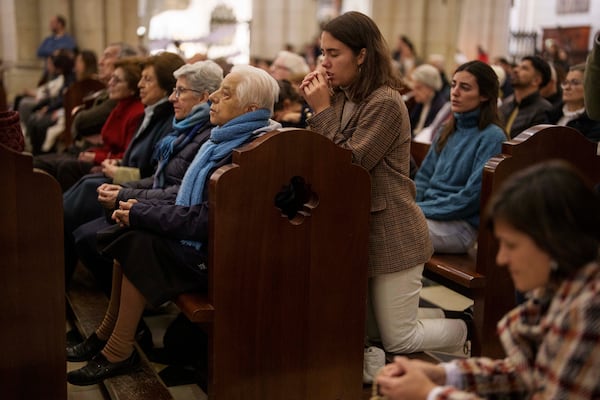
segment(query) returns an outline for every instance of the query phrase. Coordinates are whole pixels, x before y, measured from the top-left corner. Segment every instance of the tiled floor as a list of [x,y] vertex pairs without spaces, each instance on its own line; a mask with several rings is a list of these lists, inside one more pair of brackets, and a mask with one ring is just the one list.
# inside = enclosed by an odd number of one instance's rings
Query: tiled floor
[[[422,298],[426,301],[444,308],[454,310],[462,310],[468,307],[472,304],[471,300],[438,285],[426,285],[423,289],[421,293]],[[75,386],[68,384],[68,400],[105,400],[109,398],[100,384],[84,387]],[[166,328],[175,315],[173,310],[173,313],[145,318],[146,323],[151,329],[155,347],[160,347],[162,342],[161,340]],[[169,390],[175,400],[203,400],[207,399],[206,394],[196,385],[182,385],[170,387]],[[67,371],[79,368],[86,363],[75,363],[67,362]],[[155,368],[159,371],[166,366],[154,363]],[[449,355],[464,356],[464,354],[459,352]]]

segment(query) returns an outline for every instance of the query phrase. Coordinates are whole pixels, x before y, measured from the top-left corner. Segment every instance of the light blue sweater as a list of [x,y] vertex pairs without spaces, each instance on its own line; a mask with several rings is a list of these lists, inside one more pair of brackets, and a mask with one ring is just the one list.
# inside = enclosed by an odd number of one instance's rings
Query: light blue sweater
[[415,177],[417,193],[416,197],[417,203],[421,208],[428,219],[444,221],[455,220],[465,220],[477,229],[479,225],[480,199],[482,172],[485,163],[493,156],[501,153],[501,144],[508,139],[500,127],[492,124],[480,131],[477,126],[479,114],[479,109],[466,113],[454,113],[457,130],[450,135],[443,149],[439,154],[436,150],[437,140],[432,144]]

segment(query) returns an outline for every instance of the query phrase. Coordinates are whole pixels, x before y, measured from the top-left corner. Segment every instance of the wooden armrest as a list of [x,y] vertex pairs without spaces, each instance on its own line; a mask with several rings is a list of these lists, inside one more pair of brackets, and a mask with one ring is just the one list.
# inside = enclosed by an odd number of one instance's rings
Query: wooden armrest
[[473,254],[462,254],[458,255],[452,254],[434,254],[430,260],[426,263],[425,268],[430,271],[447,279],[467,289],[481,288],[485,286],[485,276],[476,272],[476,260]]
[[214,307],[210,303],[206,294],[194,293],[185,293],[178,296],[175,301],[176,304],[191,322],[197,323],[212,322],[214,315]]

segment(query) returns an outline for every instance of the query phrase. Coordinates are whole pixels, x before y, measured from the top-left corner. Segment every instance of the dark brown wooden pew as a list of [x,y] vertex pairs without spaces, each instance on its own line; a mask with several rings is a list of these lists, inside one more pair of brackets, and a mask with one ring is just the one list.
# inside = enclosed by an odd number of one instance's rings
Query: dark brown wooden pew
[[[426,265],[425,276],[441,283],[474,300],[475,334],[470,354],[496,357],[504,357],[504,352],[496,336],[496,324],[501,317],[515,305],[514,287],[506,270],[497,266],[495,260],[497,249],[497,242],[491,233],[482,227],[479,231],[477,251],[472,254],[461,255],[435,254]],[[567,160],[582,171],[594,182],[600,182],[600,156],[598,156],[597,144],[590,141],[574,129],[549,125],[538,125],[523,132],[513,139],[504,143],[501,154],[488,160],[483,170],[481,200],[482,220],[485,208],[491,196],[511,174],[542,161],[557,158]]]
[[[209,334],[208,395],[210,399],[278,400],[283,399],[360,399],[362,395],[362,368],[366,297],[370,191],[370,181],[367,171],[351,163],[351,153],[314,132],[292,129],[268,133],[233,154],[233,163],[216,171],[210,180],[209,289],[208,295],[188,294],[179,297],[176,302],[190,320],[201,325]],[[300,212],[290,220],[274,204],[274,198],[293,177],[303,177],[309,194],[300,201]]]
[[63,400],[67,398],[65,343],[65,319],[62,191],[55,179],[45,173],[33,171],[32,156],[13,151],[0,144],[0,181],[2,185],[2,194],[0,198],[0,253],[2,257],[0,264],[0,292],[2,296],[0,303],[0,341],[2,348],[0,359],[0,398],[5,399],[38,399]]
[[63,106],[65,110],[65,129],[60,139],[64,146],[67,147],[72,143],[72,139],[71,128],[73,119],[75,115],[74,111],[78,107],[82,105],[87,97],[105,88],[105,84],[96,79],[88,78],[83,80],[75,82],[70,86],[68,88],[64,94],[63,101]]

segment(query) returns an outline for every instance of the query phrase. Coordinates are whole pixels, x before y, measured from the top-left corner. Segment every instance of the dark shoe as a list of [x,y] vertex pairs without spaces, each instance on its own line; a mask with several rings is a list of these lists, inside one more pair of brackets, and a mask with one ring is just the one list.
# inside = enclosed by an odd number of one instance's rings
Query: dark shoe
[[135,371],[140,368],[141,362],[138,353],[134,350],[131,356],[124,361],[112,363],[107,360],[102,353],[99,353],[90,360],[87,365],[77,370],[72,371],[67,374],[67,381],[73,385],[84,386],[96,384],[110,377],[127,374]]
[[474,326],[474,317],[473,310],[472,306],[467,308],[462,311],[456,311],[444,310],[445,317],[452,319],[460,319],[464,321],[466,325],[467,329],[467,341],[471,340],[473,336]]
[[91,359],[101,351],[107,342],[103,340],[99,339],[95,332],[82,342],[71,346],[67,346],[66,353],[67,361],[76,362],[83,361],[87,361]]
[[66,343],[67,347],[72,346],[73,346],[80,343],[84,340],[77,330],[78,329],[70,329],[66,334]]
[[472,340],[475,327],[474,326],[474,316],[473,307],[471,306],[464,310],[463,309],[463,314],[462,318],[465,323],[467,327],[467,339],[468,341]]
[[151,331],[142,319],[137,328],[135,339],[138,344],[146,355],[151,352],[154,346],[153,344],[153,340]]

